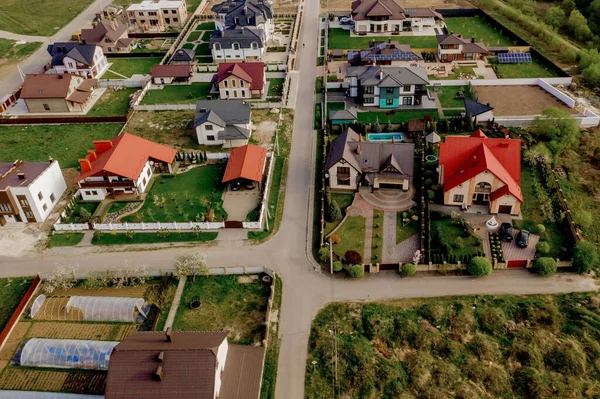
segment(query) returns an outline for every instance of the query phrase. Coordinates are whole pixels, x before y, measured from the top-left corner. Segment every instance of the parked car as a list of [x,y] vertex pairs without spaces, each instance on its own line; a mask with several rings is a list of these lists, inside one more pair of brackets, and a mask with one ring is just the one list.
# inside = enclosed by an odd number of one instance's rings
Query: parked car
[[351,25],[353,22],[351,18],[349,17],[340,17],[339,19],[339,23],[342,25]]
[[512,242],[513,238],[513,229],[512,224],[504,222],[506,223],[502,223],[499,232],[500,239],[504,241],[511,242]]
[[230,191],[239,191],[241,188],[241,183],[239,181],[235,181],[230,184]]
[[522,247],[520,248],[525,248],[528,246],[529,240],[530,232],[526,230],[521,230],[517,236],[517,240],[516,242],[517,246]]
[[254,189],[255,187],[255,182],[250,180],[247,180],[245,184],[245,189],[250,190]]

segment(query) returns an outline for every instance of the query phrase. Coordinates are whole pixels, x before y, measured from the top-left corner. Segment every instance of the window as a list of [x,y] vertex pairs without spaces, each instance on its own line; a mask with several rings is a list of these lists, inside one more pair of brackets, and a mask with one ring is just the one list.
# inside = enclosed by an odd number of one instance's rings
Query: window
[[386,99],[386,105],[394,105],[394,99]]
[[173,20],[173,22],[178,22],[178,18],[174,17]]
[[42,205],[42,208],[45,212],[47,209],[47,205],[45,203]]
[[68,66],[69,68],[73,68],[74,66],[74,64],[70,62],[68,62]]
[[394,93],[394,89],[392,88],[386,88],[386,93],[388,94],[392,94]]
[[232,44],[232,49],[235,50],[239,50],[240,48],[239,43],[236,42]]
[[221,50],[221,45],[219,43],[215,43],[213,46],[213,48],[216,52],[217,51]]
[[256,50],[258,49],[258,43],[254,42],[252,42],[251,45],[251,49]]
[[158,20],[150,20],[150,25],[153,26],[157,26],[158,24]]
[[27,200],[25,199],[21,199],[20,202],[21,205],[25,207],[29,207],[30,206]]
[[55,201],[55,196],[53,192],[50,196],[50,199],[53,204]]
[[0,211],[3,212],[12,212],[12,208],[9,203],[0,203]]
[[206,137],[207,141],[215,141],[215,136],[213,135],[207,135]]
[[164,14],[168,14],[169,11],[167,10],[163,10],[163,11]]
[[50,108],[49,104],[43,104],[44,110],[49,111],[50,109]]
[[232,80],[232,87],[236,87],[236,80]]
[[340,185],[350,185],[350,168],[348,167],[338,167],[337,170],[337,184]]
[[144,177],[142,181],[142,183],[145,187],[147,181],[145,177]]
[[38,198],[40,201],[43,200],[43,195],[41,191],[40,191],[37,196],[38,196]]
[[91,191],[85,191],[85,193],[84,191],[85,195],[90,196],[91,195]]
[[148,15],[151,16],[157,16],[157,12],[149,12]]
[[93,195],[98,195],[98,192],[96,190],[92,190],[91,193]]
[[236,55],[235,58],[241,58],[241,56],[240,55]]
[[464,195],[460,194],[455,194],[454,197],[454,202],[461,202],[461,204],[464,200]]
[[366,98],[364,100],[365,105],[366,104],[373,104],[374,102],[374,98],[370,97]]
[[227,88],[228,86],[228,81],[226,80],[224,80],[224,87]]
[[165,23],[170,24],[170,18],[165,18]]
[[138,15],[140,16],[144,16],[144,12],[139,12]]
[[242,90],[241,92],[241,96],[244,97],[246,96],[245,91],[246,90]]
[[403,92],[409,92],[411,91],[411,87],[410,85],[406,85],[404,86],[403,87]]
[[240,79],[240,87],[244,87],[244,81]]
[[229,92],[227,89],[225,92],[225,96],[228,97],[229,97]]
[[144,24],[146,21],[147,20],[140,20],[140,23]]
[[374,94],[374,86],[365,86],[364,89],[364,93],[367,94]]
[[178,12],[175,10],[171,10],[172,15],[173,14],[176,14]]
[[212,131],[213,129],[213,125],[210,124],[206,124],[205,126],[205,130],[208,131]]
[[403,97],[403,105],[412,105],[412,97]]
[[151,171],[150,167],[147,171],[147,176],[150,176],[151,175]]

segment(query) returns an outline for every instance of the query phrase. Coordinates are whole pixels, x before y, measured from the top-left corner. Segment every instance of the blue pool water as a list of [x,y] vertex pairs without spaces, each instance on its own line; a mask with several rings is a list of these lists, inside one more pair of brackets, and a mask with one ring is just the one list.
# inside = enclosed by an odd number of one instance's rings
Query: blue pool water
[[395,142],[399,142],[403,140],[403,136],[402,133],[396,132],[398,133],[395,132],[391,133],[373,133],[367,134],[367,140],[370,142],[391,142],[393,137]]

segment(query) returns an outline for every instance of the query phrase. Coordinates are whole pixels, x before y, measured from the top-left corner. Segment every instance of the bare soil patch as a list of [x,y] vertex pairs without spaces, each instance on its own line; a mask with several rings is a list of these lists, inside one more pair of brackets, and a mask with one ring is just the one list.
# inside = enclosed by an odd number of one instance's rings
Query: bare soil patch
[[76,339],[91,340],[122,340],[135,331],[135,325],[108,324],[92,323],[74,323],[52,322],[37,322],[32,325],[27,334],[28,338]]
[[549,93],[539,86],[476,86],[474,89],[480,103],[489,103],[494,108],[493,112],[495,116],[506,116],[541,115],[543,109],[552,106],[566,110],[572,114],[576,114],[577,111],[568,107],[561,101]]
[[194,115],[194,111],[136,111],[125,127],[125,131],[159,143],[179,149],[192,148],[199,148],[195,131],[192,126]]
[[105,288],[87,288],[80,286],[75,287],[64,290],[65,289],[57,289],[53,291],[52,296],[103,296],[114,297],[143,298],[147,290],[154,285],[142,285],[140,286],[127,286],[116,289],[111,287]]

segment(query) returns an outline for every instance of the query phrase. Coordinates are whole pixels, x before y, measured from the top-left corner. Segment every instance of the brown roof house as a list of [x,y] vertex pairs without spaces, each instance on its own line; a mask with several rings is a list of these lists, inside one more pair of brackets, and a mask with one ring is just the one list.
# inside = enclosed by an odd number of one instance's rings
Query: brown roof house
[[193,399],[258,399],[260,392],[264,347],[229,345],[227,341],[228,331],[193,332],[172,332],[169,327],[165,332],[144,332],[131,335],[115,347],[110,358],[105,395],[106,399],[160,398]]
[[215,89],[219,91],[219,95],[221,99],[239,99],[262,98],[266,81],[264,70],[264,63],[260,62],[243,62],[241,63],[223,63],[219,64],[218,72],[213,76],[212,81]]
[[97,83],[97,79],[87,79],[79,75],[65,74],[31,74],[26,75],[21,93],[20,98],[24,100],[30,113],[58,113],[81,112],[85,111],[92,97],[94,87]]
[[158,64],[153,67],[151,74],[154,84],[166,84],[188,82],[192,74],[192,69],[191,65],[187,64],[177,65],[158,65]]
[[375,33],[379,34],[387,32],[398,34],[405,32],[417,31],[422,32],[430,28],[433,32],[441,33],[445,27],[444,19],[442,15],[431,8],[404,8],[394,0],[357,0],[352,3],[352,10],[351,15],[354,22],[354,32],[358,34]]
[[475,42],[475,38],[469,39],[463,38],[461,34],[451,34],[447,35],[437,35],[438,45],[438,57],[443,62],[447,62],[467,60],[479,60],[489,52],[488,48],[481,42]]
[[126,53],[130,51],[133,40],[128,37],[128,26],[115,19],[111,21],[105,20],[101,20],[96,26],[91,29],[82,29],[81,34],[83,44],[99,45],[102,49],[103,53]]

